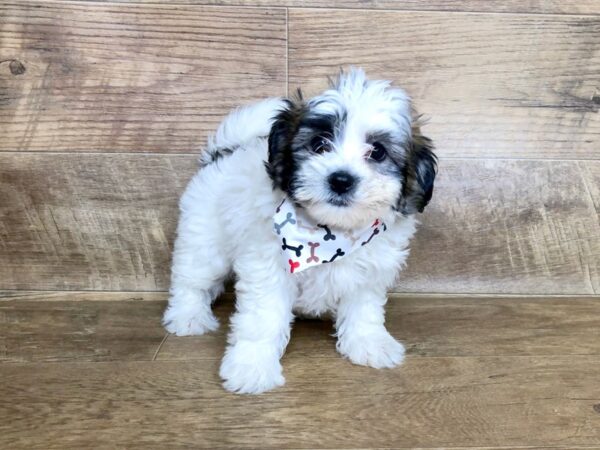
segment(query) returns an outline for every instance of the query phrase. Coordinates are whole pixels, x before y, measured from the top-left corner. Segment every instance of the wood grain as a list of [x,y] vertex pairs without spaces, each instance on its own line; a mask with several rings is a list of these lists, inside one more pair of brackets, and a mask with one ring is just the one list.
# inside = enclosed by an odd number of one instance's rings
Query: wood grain
[[278,9],[224,8],[172,5],[143,6],[45,1],[31,2],[23,1],[0,3],[0,62],[0,128],[2,132],[0,151],[189,152],[204,142],[204,138],[230,109],[250,100],[285,94],[286,12]]
[[574,447],[600,445],[600,418],[595,408],[600,402],[597,379],[600,363],[598,357],[562,357],[408,358],[402,368],[381,371],[355,366],[341,359],[313,359],[309,366],[304,359],[289,359],[284,362],[287,386],[262,396],[236,396],[222,391],[217,374],[219,361],[168,362],[36,364],[5,364],[1,366],[0,438],[6,448],[147,448],[182,447],[207,448],[339,448],[495,446],[514,448],[525,445]]
[[168,297],[167,292],[153,292],[135,291],[131,292],[123,291],[46,291],[40,290],[36,291],[18,290],[0,290],[0,304],[4,301],[9,301],[28,302],[32,301],[55,302],[72,302],[70,301],[83,302],[119,301],[148,302],[165,301]]
[[[166,303],[154,293],[80,293],[82,300],[74,300],[75,293],[0,293],[0,378],[0,447],[36,449],[71,448],[381,448],[518,448],[568,448],[600,446],[600,393],[596,377],[600,369],[599,298],[439,298],[394,296],[388,305],[388,329],[407,343],[408,358],[401,368],[380,371],[353,365],[336,354],[327,322],[299,321],[295,324],[291,343],[282,361],[287,382],[286,386],[261,396],[233,396],[221,388],[217,372],[225,341],[224,332],[193,338],[170,337],[161,347],[157,361],[151,361],[161,339],[160,315]],[[224,323],[231,309],[230,298],[217,303],[216,312]]]
[[[583,175],[585,186],[591,198],[594,205],[598,223],[600,223],[600,164],[591,164],[583,161],[579,163],[579,167]],[[595,292],[600,293],[599,285],[600,287],[600,250],[591,256],[593,256],[590,260],[589,279],[591,280],[591,284],[595,287]]]
[[85,296],[80,297],[79,301],[0,301],[0,362],[22,362],[41,361],[45,362],[88,361],[152,360],[166,334],[160,323],[160,318],[166,302],[146,301],[132,301],[117,292],[111,301],[90,301],[82,300]]
[[[196,165],[194,156],[174,155],[18,154],[0,153],[0,283],[0,289],[121,290],[166,290],[168,286],[170,253],[178,214],[177,201]],[[432,203],[421,218],[422,225],[412,245],[412,252],[398,288],[402,292],[589,294],[600,292],[599,260],[600,250],[600,227],[596,211],[577,162],[482,160],[442,160]],[[589,170],[598,170],[599,162],[588,162]]]
[[584,162],[580,162],[578,165],[583,175],[586,187],[593,202],[596,212],[597,216],[600,222],[600,164],[596,164]]
[[[407,267],[400,275],[399,291],[483,293],[600,294],[600,274],[598,264],[600,257],[600,230],[596,213],[576,162],[559,161],[471,160],[442,160],[435,188],[433,203],[421,218],[422,224],[412,245]],[[600,168],[600,162],[587,162],[588,167]]]
[[[89,362],[161,360],[166,361],[220,360],[224,353],[229,320],[233,310],[234,300],[230,294],[218,301],[214,310],[221,323],[219,331],[202,336],[182,338],[170,335],[163,343],[166,334],[159,322],[166,304],[166,293],[76,292],[39,292],[34,294],[0,296],[0,362]],[[600,357],[600,298],[585,297],[543,298],[459,298],[405,297],[391,294],[387,307],[386,325],[392,334],[402,341],[411,357],[546,356],[590,355]],[[325,320],[309,320],[299,319],[295,322],[285,359],[341,358],[335,349],[332,322]]]
[[[188,4],[202,4],[240,6],[306,7],[319,8],[343,8],[408,10],[457,11],[516,13],[545,13],[568,14],[600,14],[600,4],[593,0],[542,0],[405,0],[328,0],[324,1],[318,0],[177,0],[177,3]],[[165,0],[134,0],[139,3],[165,3]],[[122,3],[135,2],[132,0],[115,0]],[[85,1],[109,1],[107,0],[81,0]]]
[[297,9],[289,11],[289,73],[290,91],[299,85],[312,94],[325,87],[325,77],[348,65],[363,66],[371,76],[389,79],[406,88],[414,99],[418,109],[431,120],[425,130],[434,140],[441,155],[459,157],[600,159],[600,88],[598,74],[600,70],[600,18],[594,17],[483,14],[320,10]]
[[[491,298],[406,297],[392,294],[386,307],[386,326],[393,335],[403,342],[410,357],[443,357],[589,355],[600,356],[600,297],[533,298],[529,297]],[[156,359],[165,361],[221,358],[225,348],[229,319],[233,311],[234,299],[228,297],[218,301],[214,310],[221,323],[219,331],[202,336],[182,338],[170,335],[161,347]],[[297,319],[294,325],[285,358],[337,358],[333,325],[330,321]]]
[[177,203],[187,181],[196,168],[195,156],[110,155],[26,154],[0,154],[0,229],[0,289],[164,290],[168,287],[171,246],[178,216]]

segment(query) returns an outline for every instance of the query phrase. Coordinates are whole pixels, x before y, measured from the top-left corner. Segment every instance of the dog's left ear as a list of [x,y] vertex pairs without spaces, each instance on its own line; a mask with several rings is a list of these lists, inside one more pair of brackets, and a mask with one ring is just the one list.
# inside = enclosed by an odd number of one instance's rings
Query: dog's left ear
[[415,127],[412,131],[412,135],[407,154],[407,159],[404,174],[404,183],[402,195],[399,201],[398,210],[406,215],[422,212],[431,199],[437,170],[437,158],[433,151],[434,147],[431,139],[422,135],[419,128]]

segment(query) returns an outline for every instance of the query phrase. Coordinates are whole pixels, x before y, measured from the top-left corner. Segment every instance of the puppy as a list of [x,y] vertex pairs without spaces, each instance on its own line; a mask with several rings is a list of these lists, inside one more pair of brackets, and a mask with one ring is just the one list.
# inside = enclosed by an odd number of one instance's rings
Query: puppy
[[234,272],[237,304],[220,373],[227,391],[257,394],[284,384],[280,360],[286,348],[294,315],[334,317],[338,351],[354,363],[379,368],[391,368],[403,362],[404,348],[384,327],[385,292],[392,287],[408,254],[408,243],[415,231],[415,213],[422,211],[431,198],[437,165],[431,141],[421,134],[406,93],[384,81],[368,80],[361,69],[352,69],[338,77],[324,93],[306,101],[301,94],[289,99],[271,99],[233,112],[223,121],[200,158],[200,169],[189,184],[180,201],[181,213],[174,250],[169,304],[162,321],[169,332],[179,336],[200,335],[219,327],[210,305],[223,290],[224,279]]

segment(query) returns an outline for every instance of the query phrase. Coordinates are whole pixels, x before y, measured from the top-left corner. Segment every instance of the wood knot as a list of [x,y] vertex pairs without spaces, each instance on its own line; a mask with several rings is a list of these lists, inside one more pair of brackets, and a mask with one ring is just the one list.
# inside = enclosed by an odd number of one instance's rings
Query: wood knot
[[593,409],[595,412],[600,414],[600,403],[593,405]]
[[21,75],[26,72],[26,67],[19,61],[15,59],[10,61],[9,66],[10,71],[12,75]]

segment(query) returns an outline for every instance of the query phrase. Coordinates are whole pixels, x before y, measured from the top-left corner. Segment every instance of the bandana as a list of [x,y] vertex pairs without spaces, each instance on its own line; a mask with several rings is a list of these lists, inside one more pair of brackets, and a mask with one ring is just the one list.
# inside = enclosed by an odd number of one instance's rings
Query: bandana
[[298,273],[310,267],[326,263],[331,263],[338,260],[370,242],[387,229],[386,225],[377,218],[369,227],[351,232],[334,229],[322,224],[316,224],[307,217],[302,210],[297,210],[287,198],[281,202],[274,215],[274,231],[278,236],[286,269],[291,273]]

